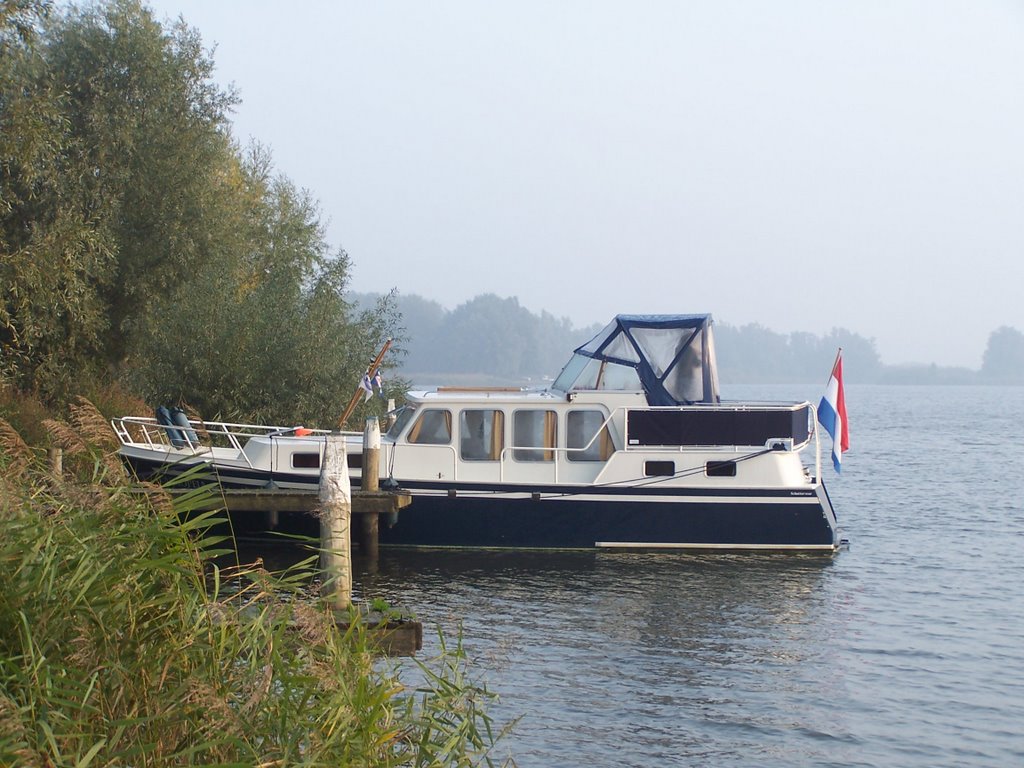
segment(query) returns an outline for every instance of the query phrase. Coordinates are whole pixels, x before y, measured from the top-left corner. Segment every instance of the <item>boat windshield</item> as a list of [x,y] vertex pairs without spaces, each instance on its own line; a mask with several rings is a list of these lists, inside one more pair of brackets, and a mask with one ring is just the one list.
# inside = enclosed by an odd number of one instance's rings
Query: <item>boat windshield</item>
[[396,418],[394,422],[385,435],[391,439],[396,440],[401,433],[405,428],[409,424],[416,412],[416,406],[406,404],[391,412]]
[[576,390],[599,390],[640,391],[644,389],[637,372],[634,367],[586,357],[575,353],[551,387],[552,389],[565,392]]

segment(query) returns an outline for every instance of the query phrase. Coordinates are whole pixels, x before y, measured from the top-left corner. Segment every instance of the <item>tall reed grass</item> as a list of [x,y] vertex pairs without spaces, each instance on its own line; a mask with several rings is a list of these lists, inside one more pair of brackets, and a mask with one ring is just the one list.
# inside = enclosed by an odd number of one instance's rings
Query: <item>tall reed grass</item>
[[468,677],[460,642],[449,648],[442,637],[440,657],[420,664],[418,690],[405,689],[395,666],[372,655],[359,621],[342,633],[330,608],[309,590],[314,559],[283,573],[270,574],[258,564],[218,567],[233,547],[230,539],[208,535],[217,513],[187,513],[207,502],[202,489],[173,500],[157,487],[140,494],[109,460],[109,452],[80,424],[50,425],[50,433],[74,443],[66,428],[83,443],[70,468],[81,476],[56,478],[10,424],[0,420],[0,701],[0,764],[31,767],[66,766],[451,766],[494,765],[492,753],[499,737],[485,708],[493,695]]

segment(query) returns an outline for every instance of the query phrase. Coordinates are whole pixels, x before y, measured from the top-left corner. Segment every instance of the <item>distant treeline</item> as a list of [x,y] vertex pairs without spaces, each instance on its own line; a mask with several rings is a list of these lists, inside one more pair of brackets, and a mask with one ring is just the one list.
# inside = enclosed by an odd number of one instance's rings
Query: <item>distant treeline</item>
[[875,341],[843,329],[834,329],[823,337],[801,332],[781,334],[756,325],[736,327],[724,323],[716,325],[721,380],[732,383],[780,383],[817,381],[828,375],[833,357],[840,346],[843,351],[844,371],[847,381],[861,383],[900,384],[1024,384],[1024,334],[1012,328],[1002,327],[990,335],[981,370],[931,364],[883,365],[875,348]]
[[[416,295],[394,295],[394,309],[402,316],[402,345],[398,362],[402,375],[420,384],[443,383],[447,376],[456,381],[504,379],[514,381],[537,380],[557,375],[573,350],[601,330],[602,324],[577,329],[567,318],[558,318],[546,312],[536,314],[521,306],[518,300],[485,293],[449,311],[439,303]],[[1024,333],[1004,326],[991,334],[981,370],[930,365],[883,366],[873,340],[840,328],[823,335],[800,332],[782,334],[755,324],[736,326],[716,321],[715,333],[720,379],[726,384],[815,382],[826,380],[838,348],[842,347],[847,381],[859,383],[1024,383]],[[375,294],[354,294],[351,298],[356,306],[372,307],[382,298]]]
[[[401,316],[400,341],[397,360],[402,376],[418,383],[433,383],[436,376],[456,376],[458,382],[530,379],[556,375],[567,360],[572,350],[598,332],[602,325],[576,329],[569,320],[543,312],[538,315],[521,306],[516,298],[500,298],[492,293],[477,297],[449,311],[438,303],[415,295],[395,295],[392,299],[395,311]],[[355,294],[350,297],[356,307],[373,307],[383,298],[376,294]]]

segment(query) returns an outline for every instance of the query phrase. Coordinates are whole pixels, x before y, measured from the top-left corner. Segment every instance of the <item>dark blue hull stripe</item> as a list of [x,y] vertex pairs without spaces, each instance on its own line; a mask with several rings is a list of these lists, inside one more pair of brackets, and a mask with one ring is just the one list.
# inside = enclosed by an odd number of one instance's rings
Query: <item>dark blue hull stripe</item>
[[[512,490],[507,485],[427,482],[402,484],[414,497],[411,505],[401,510],[395,523],[380,521],[381,545],[522,548],[661,547],[799,549],[833,549],[839,541],[833,515],[813,490],[797,489],[675,488],[659,486],[632,487],[535,485]],[[219,468],[217,475],[225,488],[264,488],[271,479],[281,488],[290,483],[315,493],[319,479],[307,474],[275,473],[238,468]],[[164,465],[131,457],[128,461],[140,479],[155,479],[159,471],[165,480],[195,464]]]
[[399,512],[396,524],[380,523],[380,544],[405,545],[528,548],[585,548],[635,545],[639,547],[710,546],[726,548],[833,548],[837,542],[836,531],[820,504],[683,500],[664,502],[571,498],[549,499],[507,499],[434,496],[415,496],[412,504]]

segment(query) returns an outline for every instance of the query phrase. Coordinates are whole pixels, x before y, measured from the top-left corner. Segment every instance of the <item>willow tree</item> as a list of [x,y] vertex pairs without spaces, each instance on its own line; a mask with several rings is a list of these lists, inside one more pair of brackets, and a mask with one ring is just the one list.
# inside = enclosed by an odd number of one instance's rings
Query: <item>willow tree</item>
[[112,245],[77,194],[76,174],[69,171],[65,153],[74,140],[66,114],[67,99],[63,87],[50,76],[44,37],[39,36],[49,10],[49,3],[26,0],[4,0],[0,5],[0,292],[0,381],[45,393],[59,393],[99,359],[109,323],[105,305],[96,288],[109,282],[113,272]]
[[357,313],[346,299],[350,263],[347,253],[329,247],[315,200],[284,177],[273,173],[267,153],[256,149],[238,167],[250,202],[244,252],[211,261],[194,279],[158,300],[150,319],[135,335],[130,360],[134,387],[153,402],[187,401],[207,417],[237,418],[333,427],[375,348],[398,325],[390,298],[385,298],[373,309]]
[[76,190],[85,209],[114,244],[116,258],[111,278],[98,286],[109,312],[106,358],[115,362],[121,358],[133,323],[149,315],[154,297],[185,284],[229,242],[232,200],[231,175],[235,155],[230,144],[228,112],[238,101],[233,92],[221,89],[212,79],[214,63],[203,47],[198,33],[181,21],[166,28],[136,0],[119,0],[69,11],[53,19],[46,33],[46,55],[51,78],[67,93],[65,113],[73,139],[64,151],[66,165],[76,174]]
[[51,13],[46,2],[0,0],[0,40],[6,49],[0,59],[0,161],[0,255],[2,376],[22,388],[40,390],[58,399],[85,377],[126,379],[152,400],[186,399],[209,412],[248,418],[321,418],[337,407],[340,386],[350,392],[379,338],[387,334],[387,307],[357,317],[343,297],[348,275],[348,256],[327,246],[315,199],[273,170],[266,152],[242,153],[231,137],[229,115],[238,97],[213,82],[213,61],[197,32],[182,21],[163,25],[138,0],[117,0]]

